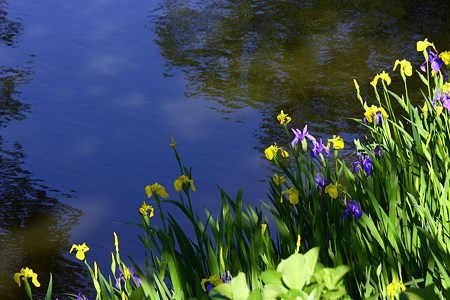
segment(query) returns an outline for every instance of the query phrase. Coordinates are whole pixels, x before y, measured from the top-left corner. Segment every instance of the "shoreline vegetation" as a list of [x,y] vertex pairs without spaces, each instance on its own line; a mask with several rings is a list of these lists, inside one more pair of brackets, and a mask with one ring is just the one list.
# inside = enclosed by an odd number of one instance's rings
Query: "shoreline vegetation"
[[[195,212],[192,205],[193,194],[196,190],[192,170],[183,164],[173,137],[170,144],[180,168],[180,175],[173,183],[178,199],[171,199],[164,186],[156,182],[145,187],[147,199],[139,209],[140,223],[128,225],[141,227],[143,233],[138,237],[145,250],[145,266],[138,266],[130,256],[128,265],[121,259],[118,236],[114,233],[115,252],[111,254],[111,270],[100,271],[96,262],[88,263],[88,244],[74,244],[70,250],[88,269],[96,295],[72,294],[61,295],[71,299],[334,299],[450,299],[450,196],[449,192],[450,98],[449,66],[450,52],[438,52],[434,44],[425,39],[416,43],[417,52],[423,52],[424,62],[416,71],[408,60],[397,60],[391,70],[378,73],[371,83],[374,95],[368,100],[361,95],[358,81],[354,80],[356,96],[362,107],[361,119],[354,119],[355,123],[364,126],[368,133],[365,140],[345,141],[336,134],[325,141],[309,133],[307,124],[301,129],[289,127],[293,117],[283,110],[276,117],[286,136],[286,143],[269,145],[263,152],[277,170],[269,182],[268,201],[262,203],[260,208],[253,208],[243,201],[241,191],[233,198],[220,188],[221,212],[215,217],[206,207],[204,217]],[[13,276],[31,300],[35,289],[41,286],[36,273],[27,266]],[[168,205],[175,206],[192,227],[194,235],[188,237],[176,218],[164,209]],[[407,80],[416,75],[423,83],[420,99],[409,95]],[[390,90],[391,79],[389,72],[400,72],[405,88],[400,94]],[[339,151],[345,148],[355,148],[350,164],[339,157]],[[52,276],[43,299],[52,299]]]

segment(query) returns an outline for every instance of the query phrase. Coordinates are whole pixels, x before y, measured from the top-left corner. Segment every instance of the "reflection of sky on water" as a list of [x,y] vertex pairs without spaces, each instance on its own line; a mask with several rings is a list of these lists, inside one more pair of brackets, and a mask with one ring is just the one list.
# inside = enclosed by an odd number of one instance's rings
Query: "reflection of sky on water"
[[[397,55],[412,56],[421,61],[414,49],[416,41],[428,31],[413,33],[394,16],[387,9],[375,14],[364,13],[353,15],[341,7],[307,7],[299,12],[295,1],[274,1],[263,8],[264,1],[255,2],[252,9],[246,1],[236,1],[236,10],[225,7],[228,1],[208,1],[201,5],[183,6],[187,1],[124,1],[114,0],[69,2],[20,0],[9,4],[9,13],[20,18],[24,28],[17,48],[0,48],[1,55],[9,65],[19,65],[33,57],[33,79],[20,87],[20,92],[31,108],[27,119],[9,124],[2,134],[7,141],[20,141],[27,158],[24,166],[46,184],[62,191],[70,191],[74,198],[60,200],[83,211],[77,226],[70,230],[70,244],[86,242],[91,248],[87,258],[98,261],[107,271],[113,244],[112,230],[118,232],[122,249],[140,260],[142,250],[136,237],[137,229],[114,223],[138,221],[137,209],[145,198],[144,186],[157,181],[166,186],[169,194],[177,198],[171,183],[180,174],[170,145],[170,135],[175,136],[184,164],[191,166],[198,191],[194,195],[194,204],[201,214],[203,205],[214,211],[219,209],[218,183],[233,196],[242,187],[245,200],[255,205],[268,193],[263,182],[271,172],[262,154],[263,148],[281,139],[282,132],[274,118],[282,108],[294,117],[294,126],[302,127],[308,122],[312,133],[325,139],[334,134],[340,134],[348,141],[358,135],[359,128],[342,116],[359,116],[361,111],[354,97],[353,78],[358,78],[363,90],[370,91],[368,83],[374,74],[385,68],[390,69]],[[436,40],[444,41],[445,34],[436,34]],[[167,4],[164,9],[153,12],[161,4]]]
[[131,253],[139,262],[143,252],[136,237],[137,229],[114,223],[138,221],[138,208],[145,199],[144,185],[157,181],[167,186],[168,191],[176,198],[172,183],[178,175],[176,162],[170,146],[170,134],[175,137],[185,163],[193,166],[198,191],[195,195],[194,204],[199,210],[206,204],[213,210],[218,209],[219,201],[218,183],[233,195],[243,186],[249,201],[257,202],[266,193],[259,181],[266,178],[261,172],[260,153],[254,149],[253,135],[259,120],[257,112],[249,109],[236,113],[241,122],[230,122],[195,99],[187,100],[184,93],[185,80],[180,76],[163,78],[164,69],[148,30],[144,25],[148,23],[148,3],[141,2],[132,6],[114,1],[86,5],[87,9],[77,10],[65,3],[55,3],[50,7],[30,1],[10,4],[10,10],[22,16],[24,27],[19,49],[8,51],[10,62],[19,62],[31,52],[35,57],[35,74],[32,81],[22,87],[21,91],[32,107],[31,115],[25,120],[9,125],[4,134],[8,140],[20,140],[27,155],[26,167],[47,184],[63,191],[73,191],[74,198],[61,200],[83,211],[77,226],[72,231],[69,244],[86,242],[92,248],[88,253],[89,261],[96,260],[108,271],[113,243],[112,231],[118,232],[122,251]]

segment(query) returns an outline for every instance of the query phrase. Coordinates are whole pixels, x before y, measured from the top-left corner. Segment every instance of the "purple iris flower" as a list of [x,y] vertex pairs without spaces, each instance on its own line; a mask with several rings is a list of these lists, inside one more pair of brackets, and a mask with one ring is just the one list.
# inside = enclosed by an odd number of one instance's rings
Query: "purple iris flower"
[[229,283],[231,282],[232,276],[231,278],[231,273],[228,271],[224,273],[221,277],[221,278],[223,282],[224,283],[230,284]]
[[377,126],[381,125],[382,119],[382,113],[379,111],[377,111],[375,117],[376,121],[376,125],[379,125]]
[[295,136],[291,143],[292,148],[295,148],[295,144],[296,145],[300,142],[302,142],[305,138],[309,136],[309,134],[307,130],[307,126],[306,124],[302,131],[298,129],[291,129],[293,132]]
[[88,298],[84,296],[81,295],[81,293],[78,293],[78,295],[77,300],[88,300]]
[[[138,287],[139,285],[140,287],[140,279],[135,273],[134,267],[132,266],[128,269],[131,275],[134,279]],[[119,288],[120,281],[126,282],[126,280],[122,272],[121,271],[119,277],[116,278],[116,288]]]
[[347,207],[344,211],[343,218],[346,219],[349,213],[355,216],[355,217],[357,221],[360,217],[361,218],[363,212],[362,211],[358,204],[357,205],[356,201],[351,201],[353,202],[347,202]]
[[327,156],[328,156],[330,152],[330,151],[323,143],[321,138],[319,141],[319,143],[313,136],[309,135],[307,137],[313,144],[313,148],[311,151],[311,157],[315,157],[322,152],[324,149]]
[[321,174],[319,172],[315,178],[315,182],[316,188],[321,187],[321,188],[325,188],[328,184],[327,180],[325,179],[327,178],[321,178]]
[[441,101],[444,108],[445,107],[449,112],[450,110],[450,100],[449,93],[447,93],[442,97]]
[[374,149],[374,155],[377,157],[384,157],[384,155],[380,146],[378,144]]
[[[438,56],[438,54],[430,50],[428,54],[428,62],[429,62],[432,69],[437,74],[438,74],[440,69],[441,69],[444,64],[444,62]],[[420,69],[424,72],[426,72],[426,62],[427,64],[426,60],[420,67]]]
[[442,94],[442,90],[439,90],[438,93],[437,97],[434,100],[432,104],[434,108],[437,105],[435,105],[438,100],[441,102],[442,106],[446,108],[446,109],[450,111],[450,98],[449,94],[450,92],[448,92],[443,95]]
[[370,176],[372,172],[372,168],[373,162],[371,158],[367,155],[363,158],[362,154],[360,152],[359,157],[359,158],[357,161],[353,162],[353,167],[355,172],[357,172],[361,170],[361,166],[363,168],[366,174],[366,176]]

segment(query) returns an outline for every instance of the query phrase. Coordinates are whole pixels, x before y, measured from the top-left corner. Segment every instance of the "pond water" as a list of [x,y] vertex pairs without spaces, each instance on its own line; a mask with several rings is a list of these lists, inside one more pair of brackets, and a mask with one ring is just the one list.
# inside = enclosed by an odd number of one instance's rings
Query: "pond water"
[[266,181],[273,172],[263,153],[263,149],[274,142],[282,142],[276,116],[282,108],[294,118],[293,126],[309,125],[310,132],[325,139],[337,133],[348,142],[363,137],[362,129],[347,117],[359,118],[363,113],[355,96],[353,78],[357,79],[369,103],[372,88],[368,83],[384,69],[392,74],[394,88],[401,85],[399,76],[391,71],[395,60],[408,58],[416,68],[423,62],[422,54],[416,52],[415,43],[427,37],[442,51],[450,49],[447,20],[450,9],[448,1],[294,1],[206,1],[82,0],[78,1],[32,0],[4,1],[0,3],[0,202],[0,299],[21,299],[23,294],[12,279],[14,273],[26,266],[35,270],[45,288],[49,273],[53,273],[55,294],[85,290],[86,271],[68,252],[73,242],[89,244],[88,261],[96,260],[107,271],[113,246],[113,230],[118,233],[123,254],[129,253],[140,262],[143,255],[135,228],[117,223],[139,221],[138,208],[146,198],[143,187],[156,181],[166,186],[169,194],[176,195],[171,184],[178,175],[176,162],[170,145],[170,135],[174,136],[184,163],[192,167],[197,189],[194,200],[199,213],[205,206],[214,212],[220,205],[219,185],[232,195],[243,188],[245,200],[257,207],[268,191]]

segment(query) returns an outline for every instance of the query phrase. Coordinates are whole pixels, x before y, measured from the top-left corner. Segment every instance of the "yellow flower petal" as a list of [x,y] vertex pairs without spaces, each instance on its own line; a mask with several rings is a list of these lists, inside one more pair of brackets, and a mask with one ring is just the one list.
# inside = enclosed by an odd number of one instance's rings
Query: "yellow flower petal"
[[41,285],[37,279],[37,274],[34,273],[31,278],[32,278],[32,282],[36,287],[40,287],[40,285]]
[[422,52],[422,51],[426,50],[426,48],[430,46],[437,52],[436,47],[435,49],[434,43],[430,43],[427,39],[426,37],[425,40],[417,42],[416,48],[418,52]]
[[374,88],[376,88],[378,80],[378,79],[381,77],[377,74],[374,78],[370,83]]
[[20,288],[21,284],[21,276],[23,276],[23,274],[19,273],[15,273],[14,276],[14,280],[18,285]]
[[196,192],[196,188],[194,184],[194,180],[192,179],[190,179],[190,187],[192,191]]
[[357,79],[352,80],[354,81],[354,84],[357,91],[357,94],[360,94],[360,89],[359,85],[356,80]]
[[170,147],[174,149],[176,148],[176,142],[174,140],[173,136],[171,136],[171,142]]
[[335,135],[334,134],[332,139],[328,139],[327,148],[328,149],[330,148],[330,144],[333,143],[334,150],[335,149],[343,149],[344,147],[344,142],[342,138],[338,136]]
[[381,77],[379,78],[383,80],[388,84],[386,85],[390,85],[391,81],[391,79],[389,75],[384,71],[379,75]]
[[73,250],[75,250],[77,251],[76,256],[76,258],[80,260],[84,260],[85,258],[85,252],[89,251],[89,247],[84,243],[80,245],[73,244],[69,252],[70,253],[72,253]]
[[439,54],[439,58],[441,58],[443,62],[444,62],[446,66],[447,65],[450,63],[450,51],[444,51],[446,52],[442,52]]
[[152,189],[150,185],[146,185],[148,186],[145,186],[145,191],[147,195],[148,198],[151,198],[152,196]]
[[263,223],[261,225],[261,233],[264,234],[267,228],[267,224]]
[[285,114],[282,109],[279,115],[278,113],[277,119],[280,123],[281,125],[285,125],[289,123],[291,121],[291,117],[288,116],[288,114]]
[[289,196],[289,202],[294,205],[298,204],[299,200],[299,191],[295,188],[291,188],[288,190]]
[[174,182],[174,187],[177,192],[180,192],[182,188],[183,181],[179,178],[177,178]]
[[338,190],[337,185],[329,184],[331,185],[326,186],[325,191],[325,193],[328,193],[332,199],[336,199],[338,196]]
[[118,237],[116,233],[117,232],[113,232],[114,238],[114,243],[116,250],[116,252],[119,252],[119,246]]
[[33,270],[26,267],[27,268],[22,268],[19,273],[15,273],[14,278],[15,282],[20,286],[21,286],[21,282],[26,280],[27,278],[31,278],[32,282],[36,287],[40,287],[40,284],[38,280],[37,279],[37,274],[33,272]]
[[147,205],[145,201],[144,201],[142,205],[139,209],[140,214],[144,216],[146,216],[148,212],[149,210],[150,212],[149,218],[150,216],[150,218],[154,216],[154,209],[151,205]]
[[153,194],[154,193],[155,193],[163,198],[165,198],[169,197],[169,196],[165,190],[165,188],[161,185],[157,183],[155,183],[151,185],[147,185],[145,188],[146,193],[149,199],[150,198],[151,198]]
[[398,64],[399,66],[400,64],[400,71],[401,73],[406,75],[407,76],[412,76],[412,66],[410,62],[406,60],[401,60],[403,61],[396,60],[393,70],[395,70]]
[[265,155],[268,160],[272,160],[276,154],[277,150],[272,144],[271,146],[270,146],[264,150]]
[[273,180],[276,185],[279,186],[282,184],[284,184],[286,180],[285,177],[286,176],[279,176],[278,174],[274,174]]
[[296,250],[297,254],[298,253],[300,248],[301,242],[301,237],[299,234],[297,237]]

